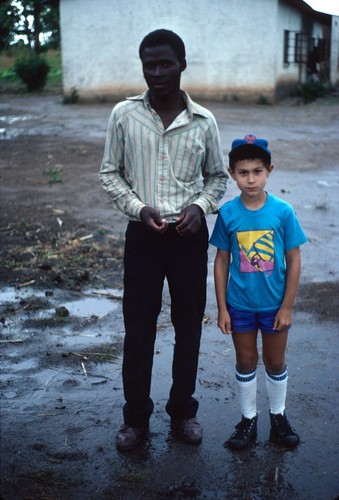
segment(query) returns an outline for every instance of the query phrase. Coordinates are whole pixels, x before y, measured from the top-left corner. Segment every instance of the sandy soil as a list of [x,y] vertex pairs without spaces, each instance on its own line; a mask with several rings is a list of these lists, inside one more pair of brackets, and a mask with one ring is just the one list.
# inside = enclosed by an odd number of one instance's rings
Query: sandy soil
[[[1,183],[0,214],[0,338],[2,354],[1,393],[1,499],[119,498],[123,499],[202,498],[243,499],[336,499],[339,493],[336,420],[339,289],[338,238],[339,103],[332,99],[303,106],[292,100],[276,106],[245,106],[240,103],[204,103],[215,113],[226,153],[232,139],[250,133],[269,139],[276,168],[269,181],[268,189],[293,204],[309,239],[303,250],[303,274],[288,351],[289,374],[288,415],[301,434],[302,444],[293,452],[268,443],[269,425],[262,365],[258,392],[259,430],[257,445],[242,453],[235,454],[221,446],[239,419],[233,376],[234,356],[230,339],[222,337],[217,329],[212,274],[214,250],[210,249],[208,295],[197,390],[200,403],[199,418],[205,430],[203,443],[196,448],[182,444],[172,432],[164,409],[170,383],[170,369],[173,335],[170,323],[168,293],[164,293],[164,306],[159,320],[152,393],[156,405],[147,441],[132,452],[123,455],[115,450],[114,435],[121,422],[122,388],[120,373],[123,327],[121,310],[123,242],[126,218],[113,210],[98,181],[98,171],[103,151],[107,123],[112,104],[63,106],[60,96],[10,97],[0,102],[0,169]],[[224,199],[237,194],[231,183]],[[216,217],[209,216],[208,223],[212,227]]]

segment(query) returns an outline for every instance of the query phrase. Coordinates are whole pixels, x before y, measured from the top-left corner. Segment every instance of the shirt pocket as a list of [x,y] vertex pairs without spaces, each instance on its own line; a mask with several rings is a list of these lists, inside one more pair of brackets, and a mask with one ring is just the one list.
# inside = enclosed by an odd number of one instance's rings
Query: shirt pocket
[[180,139],[180,143],[176,144],[176,153],[173,162],[173,171],[175,178],[183,182],[191,182],[195,181],[200,177],[205,156],[205,146],[201,138],[195,137],[189,134],[188,134]]

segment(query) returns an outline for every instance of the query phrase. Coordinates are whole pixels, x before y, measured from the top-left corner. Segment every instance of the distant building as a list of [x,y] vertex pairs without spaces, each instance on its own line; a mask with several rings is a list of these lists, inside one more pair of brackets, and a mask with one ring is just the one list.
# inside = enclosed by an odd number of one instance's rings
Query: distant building
[[[118,0],[60,0],[63,83],[64,94],[69,95],[75,90],[81,98],[100,100],[107,98],[119,99],[136,94],[145,89],[138,49],[142,38],[149,32],[159,28],[171,29],[182,37],[186,46],[188,66],[182,77],[182,87],[195,97],[223,100],[230,99],[257,99],[261,97],[273,101],[289,94],[313,75],[307,67],[311,62],[316,70],[316,77],[335,85],[339,84],[339,18],[317,12],[301,0],[131,0],[125,2]],[[311,54],[314,48],[313,60]]]

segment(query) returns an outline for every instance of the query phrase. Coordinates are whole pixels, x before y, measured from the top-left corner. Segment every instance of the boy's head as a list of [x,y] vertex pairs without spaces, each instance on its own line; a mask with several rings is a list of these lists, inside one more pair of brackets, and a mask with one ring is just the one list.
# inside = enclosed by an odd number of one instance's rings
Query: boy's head
[[242,139],[236,139],[232,142],[231,149],[229,153],[229,166],[231,170],[234,170],[235,163],[241,160],[262,159],[265,167],[269,167],[271,164],[271,153],[268,148],[268,141],[265,139],[261,139],[257,138],[252,134],[248,134]]
[[141,60],[144,49],[154,47],[165,45],[169,45],[174,50],[177,55],[180,62],[185,62],[185,46],[183,41],[177,34],[172,31],[165,29],[159,29],[152,32],[145,36],[140,45],[139,50],[139,56]]

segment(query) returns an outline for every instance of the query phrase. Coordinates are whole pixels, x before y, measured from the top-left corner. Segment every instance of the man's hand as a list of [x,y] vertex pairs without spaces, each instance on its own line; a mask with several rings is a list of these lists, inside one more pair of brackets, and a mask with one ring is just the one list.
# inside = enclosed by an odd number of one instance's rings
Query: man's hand
[[181,235],[186,235],[193,234],[197,233],[200,228],[201,224],[201,219],[203,215],[202,209],[196,204],[193,204],[183,209],[178,217],[176,217],[177,224],[176,227],[177,232]]
[[161,233],[165,232],[167,228],[167,221],[164,219],[162,219],[158,211],[151,207],[146,206],[141,209],[140,214],[140,218],[143,223],[149,228],[154,231]]

